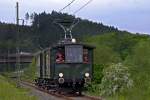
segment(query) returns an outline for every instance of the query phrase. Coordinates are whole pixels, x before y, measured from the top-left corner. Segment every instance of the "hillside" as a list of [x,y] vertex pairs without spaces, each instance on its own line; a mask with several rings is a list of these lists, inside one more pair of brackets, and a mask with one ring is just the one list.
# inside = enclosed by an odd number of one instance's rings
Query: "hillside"
[[[102,35],[90,36],[90,37],[88,36],[83,39],[83,41],[96,46],[95,55],[96,58],[94,59],[99,60],[94,62],[97,63],[101,63],[101,64],[105,62],[106,61],[99,62],[101,58],[99,55],[104,56],[101,54],[104,54],[106,56],[105,54],[107,53],[108,57],[105,58],[107,58],[107,62],[105,63],[110,62],[115,62],[115,58],[117,62],[118,61],[122,61],[126,60],[127,57],[133,53],[134,46],[138,45],[137,44],[142,42],[145,41],[149,42],[150,38],[150,36],[148,35],[132,34],[126,32],[122,33],[107,33]],[[108,61],[108,58],[112,58],[112,60]],[[98,59],[97,57],[97,53],[99,57]],[[102,58],[103,60],[104,58],[102,56]]]
[[[126,75],[130,74],[130,79],[133,80],[133,86],[129,88],[126,88],[122,91],[119,90],[119,87],[115,94],[112,94],[108,96],[106,95],[103,96],[109,100],[149,100],[150,96],[149,97],[150,89],[150,79],[149,81],[150,73],[150,44],[150,36],[146,35],[124,34],[123,35],[116,33],[109,33],[111,34],[97,35],[99,36],[85,37],[84,42],[97,46],[96,47],[94,54],[94,64],[95,62],[94,71],[94,82],[91,88],[90,89],[91,93],[94,94],[100,95],[103,91],[108,91],[104,89],[109,86],[114,86],[113,79],[112,77],[107,77],[108,79],[105,81],[109,82],[110,79],[110,84],[108,83],[105,85],[103,83],[103,77],[107,78],[104,76],[109,74],[108,73],[106,74],[103,72],[107,71],[112,71],[111,72],[111,74],[117,75],[118,71],[124,69],[122,69],[118,67],[111,67],[114,66],[119,66],[116,64],[121,64],[121,66],[126,68],[128,70]],[[121,87],[122,83],[120,84],[118,80],[116,84],[116,82],[114,83]],[[119,74],[120,79],[123,79],[122,75],[124,74],[122,73]],[[113,69],[115,68],[119,68],[117,72]],[[107,87],[101,89],[101,85],[102,87],[103,85]],[[118,76],[115,76],[114,79],[118,78]],[[95,90],[94,86],[95,87],[97,88]],[[111,88],[108,90],[111,91]]]
[[[34,51],[39,50],[42,48],[44,48],[49,46],[52,44],[57,42],[60,38],[64,37],[64,35],[63,31],[58,25],[54,24],[54,21],[57,19],[78,19],[74,16],[63,13],[58,13],[54,11],[50,12],[52,13],[45,13],[45,12],[38,14],[34,13],[30,16],[32,21],[32,25],[30,26],[22,26],[24,25],[19,26],[19,33],[18,33],[16,25],[12,24],[2,23],[0,23],[0,52],[3,53],[11,52],[15,52],[16,45],[19,45],[21,49],[21,51]],[[94,35],[107,33],[112,32],[122,32],[112,26],[106,26],[101,23],[98,23],[78,18],[79,20],[79,24],[73,29],[73,33],[72,31],[74,37],[79,39],[85,35]]]

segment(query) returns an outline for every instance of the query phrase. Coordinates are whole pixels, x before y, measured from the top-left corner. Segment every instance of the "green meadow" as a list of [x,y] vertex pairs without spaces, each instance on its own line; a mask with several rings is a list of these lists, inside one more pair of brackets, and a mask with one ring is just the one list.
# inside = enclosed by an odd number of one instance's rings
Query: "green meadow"
[[8,79],[4,78],[6,77],[0,76],[0,100],[36,100],[37,98],[33,96],[31,96],[29,95],[30,91],[26,89],[21,88],[17,88],[16,84],[14,83],[9,82]]

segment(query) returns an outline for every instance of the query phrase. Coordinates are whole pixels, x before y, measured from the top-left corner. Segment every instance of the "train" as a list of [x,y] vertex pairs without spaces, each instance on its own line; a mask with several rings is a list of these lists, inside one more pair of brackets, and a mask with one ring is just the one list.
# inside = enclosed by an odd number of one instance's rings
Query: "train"
[[60,42],[55,44],[52,46],[38,52],[35,56],[37,69],[38,69],[38,75],[36,81],[35,79],[35,84],[39,87],[41,87],[49,90],[54,88],[61,89],[63,88],[71,90],[75,93],[77,93],[80,95],[82,94],[82,90],[87,83],[88,85],[91,81],[93,76],[93,52],[95,47],[91,45],[80,43],[75,40],[77,39],[71,38],[65,38],[64,40]]

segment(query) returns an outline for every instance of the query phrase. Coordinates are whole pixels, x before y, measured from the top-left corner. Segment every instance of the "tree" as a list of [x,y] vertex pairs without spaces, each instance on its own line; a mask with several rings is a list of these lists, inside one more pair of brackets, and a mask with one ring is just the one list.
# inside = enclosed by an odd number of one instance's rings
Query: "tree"
[[135,46],[133,51],[134,51],[133,55],[132,56],[132,60],[134,64],[135,64],[138,69],[142,70],[143,68],[144,67],[149,69],[150,71],[150,66],[149,68],[150,64],[150,41],[142,41],[140,42]]
[[28,22],[30,18],[30,16],[28,12],[25,14],[26,25],[27,23],[28,25]]

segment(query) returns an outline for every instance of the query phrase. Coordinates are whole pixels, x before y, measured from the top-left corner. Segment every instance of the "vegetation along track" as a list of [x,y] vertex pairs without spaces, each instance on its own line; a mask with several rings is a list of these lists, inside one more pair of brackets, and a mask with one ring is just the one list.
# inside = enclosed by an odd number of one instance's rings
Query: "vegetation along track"
[[66,100],[103,100],[100,98],[98,98],[84,95],[80,96],[69,96],[65,94],[64,96],[64,94],[60,94],[57,92],[46,90],[45,90],[34,85],[33,83],[29,82],[21,81],[20,83],[31,88],[32,89],[33,88],[37,90],[41,91],[50,95],[51,96],[55,96],[56,98],[60,98]]

